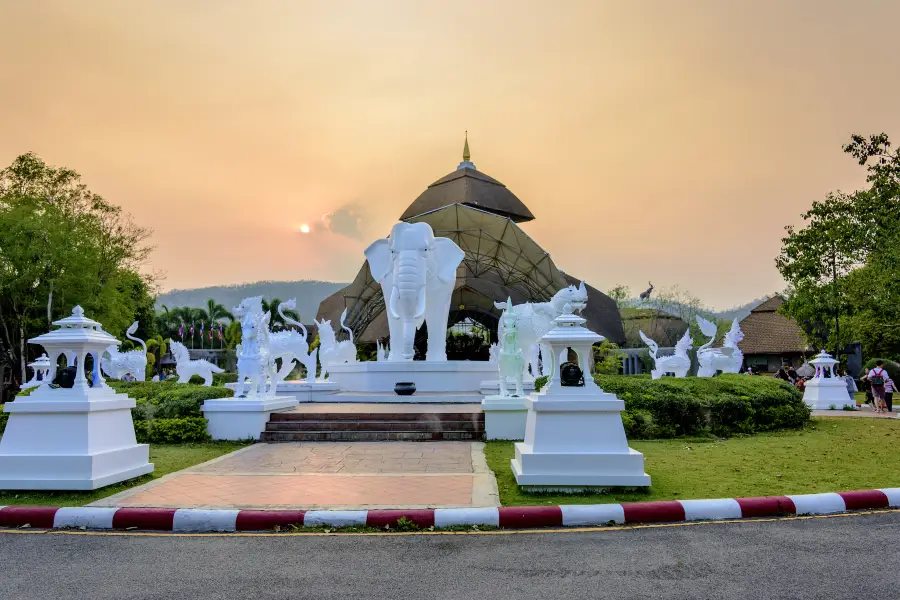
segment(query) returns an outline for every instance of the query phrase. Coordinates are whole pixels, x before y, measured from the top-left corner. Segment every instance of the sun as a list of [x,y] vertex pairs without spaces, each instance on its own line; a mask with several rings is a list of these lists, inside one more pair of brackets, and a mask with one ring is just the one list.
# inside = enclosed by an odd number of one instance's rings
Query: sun
[[310,227],[306,224],[302,224],[300,227],[300,232],[306,234],[310,232]]

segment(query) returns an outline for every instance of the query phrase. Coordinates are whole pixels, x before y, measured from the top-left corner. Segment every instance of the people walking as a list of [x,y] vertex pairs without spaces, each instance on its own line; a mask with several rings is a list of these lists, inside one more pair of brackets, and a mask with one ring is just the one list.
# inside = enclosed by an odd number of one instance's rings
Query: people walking
[[858,390],[856,383],[853,377],[846,372],[847,371],[842,371],[841,374],[845,380],[848,393],[850,399],[853,405],[856,405],[855,394]]
[[878,360],[875,367],[870,370],[864,377],[869,383],[874,401],[875,407],[875,411],[879,413],[886,412],[885,391],[885,384],[889,377],[883,366],[883,360]]
[[892,412],[892,402],[893,394],[895,390],[895,385],[893,380],[889,376],[885,381],[885,401],[886,407],[888,412]]

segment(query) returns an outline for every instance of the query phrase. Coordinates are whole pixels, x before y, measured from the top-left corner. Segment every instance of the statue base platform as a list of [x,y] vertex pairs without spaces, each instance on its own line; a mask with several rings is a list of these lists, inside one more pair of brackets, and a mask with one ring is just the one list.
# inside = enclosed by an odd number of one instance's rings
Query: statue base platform
[[613,394],[582,387],[568,387],[557,391],[552,395],[542,393],[524,402],[528,410],[524,442],[515,443],[515,458],[511,460],[511,466],[518,484],[528,489],[566,491],[574,492],[588,489],[611,487],[644,487],[650,485],[650,477],[644,471],[644,456],[628,446],[620,414],[625,404]]
[[485,417],[485,437],[489,440],[523,440],[525,435],[528,407],[526,403],[528,396],[514,397],[494,395],[483,398],[481,405]]
[[840,410],[845,406],[856,406],[855,400],[850,397],[845,380],[838,378],[813,378],[805,383],[803,401],[813,410],[828,410],[832,408]]
[[[276,386],[275,395],[281,397],[293,397],[299,402],[332,402],[329,396],[339,391],[339,385],[332,381],[318,381],[308,382],[304,380],[292,380],[290,381],[283,381]],[[229,383],[224,386],[233,391],[237,388],[237,383]]]
[[[405,397],[404,402],[420,402],[415,396],[432,393],[449,393],[480,394],[481,382],[489,379],[497,374],[497,364],[485,361],[369,361],[334,365],[328,367],[329,381],[337,383],[343,393],[393,393],[395,384],[399,382],[414,382],[416,386],[416,395]],[[328,402],[338,401],[331,397]]]
[[294,397],[278,396],[260,398],[256,397],[216,399],[206,400],[200,408],[208,422],[207,431],[214,440],[244,440],[251,439],[258,440],[267,423],[272,412],[280,412],[297,406],[298,402]]
[[53,389],[41,387],[30,395],[5,404],[4,411],[9,413],[9,419],[0,443],[0,490],[92,490],[150,473],[155,469],[149,461],[149,445],[137,443],[131,413],[136,402],[125,394],[117,393],[110,388],[87,388]]
[[[499,380],[493,379],[495,380],[482,381],[480,385],[480,391],[483,396],[499,396],[500,390]],[[534,393],[535,389],[534,379],[530,377],[526,377],[523,381],[523,392],[527,395]],[[508,387],[511,391],[515,389],[515,384],[512,380],[508,380]]]
[[369,393],[353,392],[339,392],[325,397],[321,402],[330,403],[361,403],[365,404],[378,403],[411,404],[478,404],[482,398],[479,393],[421,393],[417,392],[412,395],[402,396],[392,392],[373,392]]

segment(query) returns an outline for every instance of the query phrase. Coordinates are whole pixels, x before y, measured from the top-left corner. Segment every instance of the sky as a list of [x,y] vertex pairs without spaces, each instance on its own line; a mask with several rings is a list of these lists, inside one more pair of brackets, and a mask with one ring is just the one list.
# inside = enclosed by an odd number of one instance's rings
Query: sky
[[623,283],[639,293],[651,280],[658,289],[677,286],[722,310],[779,290],[785,286],[774,266],[785,227],[828,191],[863,187],[866,173],[840,149],[852,133],[887,133],[900,140],[900,57],[895,43],[900,6],[896,0],[633,0],[341,1],[121,0],[0,0],[0,167],[31,150],[50,164],[76,169],[90,189],[125,208],[139,224],[152,228],[155,250],[146,269],[163,273],[162,290],[255,281],[307,279],[350,281],[363,263],[365,246],[388,233],[402,212],[428,185],[457,167],[466,130],[477,169],[505,183],[537,217],[522,228],[550,254],[558,267],[604,291]]

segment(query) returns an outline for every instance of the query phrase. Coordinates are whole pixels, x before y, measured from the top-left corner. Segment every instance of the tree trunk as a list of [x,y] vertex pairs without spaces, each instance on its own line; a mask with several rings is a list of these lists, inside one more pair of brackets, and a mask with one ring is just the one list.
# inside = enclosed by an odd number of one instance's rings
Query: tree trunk
[[26,365],[25,344],[25,332],[24,327],[20,325],[19,329],[20,341],[20,358],[21,374],[20,385],[27,381]]

